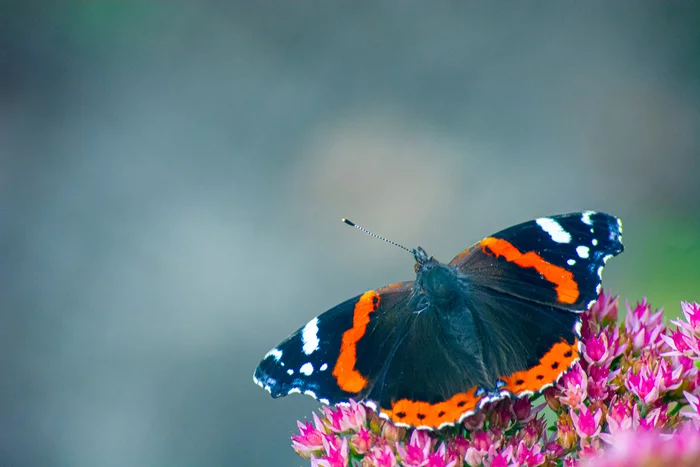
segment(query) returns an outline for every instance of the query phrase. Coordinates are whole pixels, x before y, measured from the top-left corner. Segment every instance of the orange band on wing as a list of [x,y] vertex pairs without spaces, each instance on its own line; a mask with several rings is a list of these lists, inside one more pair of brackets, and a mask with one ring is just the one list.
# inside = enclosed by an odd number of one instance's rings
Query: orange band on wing
[[393,422],[407,424],[413,426],[425,426],[433,428],[437,428],[441,425],[447,423],[454,423],[458,422],[462,415],[475,410],[479,401],[483,396],[475,396],[476,388],[472,388],[462,393],[458,393],[446,401],[433,404],[426,402],[402,399],[393,403],[391,410],[381,409],[381,412],[389,416]]
[[524,268],[533,268],[538,272],[548,281],[555,284],[555,289],[558,301],[562,303],[571,304],[575,303],[579,296],[578,286],[571,272],[563,268],[550,263],[534,252],[521,253],[513,244],[505,240],[492,237],[488,237],[481,241],[482,248],[488,255],[487,248],[495,255],[502,257],[507,261]]
[[538,365],[530,369],[524,370],[502,378],[507,384],[501,389],[505,389],[516,395],[526,392],[539,392],[544,386],[552,384],[579,359],[578,346],[578,338],[572,344],[563,339],[557,343],[543,356]]
[[340,352],[337,362],[333,370],[333,375],[336,379],[339,387],[346,392],[357,393],[364,389],[367,384],[367,379],[355,369],[356,359],[356,344],[365,334],[367,325],[370,320],[370,314],[377,310],[380,302],[380,296],[373,290],[365,293],[361,296],[355,305],[353,313],[353,327],[344,332],[341,345]]

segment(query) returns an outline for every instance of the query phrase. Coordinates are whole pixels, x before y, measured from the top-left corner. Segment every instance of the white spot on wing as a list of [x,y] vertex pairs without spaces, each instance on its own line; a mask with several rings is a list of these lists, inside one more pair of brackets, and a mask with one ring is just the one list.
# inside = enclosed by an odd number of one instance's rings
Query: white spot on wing
[[575,265],[576,263],[577,262],[573,259],[568,259],[567,262],[568,265],[571,266]]
[[571,240],[571,235],[563,229],[563,228],[559,223],[554,220],[550,218],[541,218],[536,220],[536,222],[545,232],[549,234],[553,241],[557,243],[569,243]]
[[265,359],[271,356],[277,361],[279,362],[283,355],[282,351],[276,348],[274,348],[268,352],[265,356]]
[[319,344],[318,333],[318,318],[314,318],[308,323],[304,327],[302,331],[302,335],[303,351],[306,355],[309,355],[318,349]]
[[291,388],[288,392],[287,394],[301,393],[301,390],[298,388]]
[[598,242],[598,240],[594,238],[591,240],[591,244],[594,246],[597,246]]
[[589,254],[589,248],[585,246],[578,246],[577,248],[576,246],[576,251],[579,257],[584,258],[588,258]]
[[590,226],[591,224],[592,226],[592,221],[591,216],[596,213],[593,211],[586,211],[582,213],[581,221],[585,224]]
[[301,366],[301,367],[299,371],[303,374],[307,376],[309,376],[313,373],[314,369],[312,363],[308,362]]
[[288,369],[287,372],[287,374],[291,376],[292,375],[294,374],[294,370],[292,369]]
[[323,363],[320,368],[320,371],[325,371],[328,367],[329,366],[325,363]]
[[270,384],[264,384],[263,381],[259,380],[257,377],[253,376],[253,379],[255,383],[266,391],[271,393],[271,386],[276,384],[276,380],[272,378],[266,377],[266,382]]

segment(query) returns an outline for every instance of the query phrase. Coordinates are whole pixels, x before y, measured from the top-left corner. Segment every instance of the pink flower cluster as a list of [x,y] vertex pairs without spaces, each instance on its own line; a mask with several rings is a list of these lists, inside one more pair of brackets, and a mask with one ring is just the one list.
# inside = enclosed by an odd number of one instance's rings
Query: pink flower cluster
[[581,360],[559,380],[557,385],[544,391],[544,403],[534,407],[530,398],[506,399],[492,403],[460,425],[433,432],[397,428],[360,402],[323,408],[321,416],[313,414],[313,422],[299,423],[299,434],[292,437],[293,448],[304,458],[310,459],[312,467],[478,467],[594,466],[700,465],[700,304],[682,303],[684,318],[672,322],[675,330],[664,326],[661,311],[654,311],[645,300],[633,307],[627,304],[624,322],[618,324],[618,299],[602,293],[596,303],[584,314],[581,336],[583,346]]

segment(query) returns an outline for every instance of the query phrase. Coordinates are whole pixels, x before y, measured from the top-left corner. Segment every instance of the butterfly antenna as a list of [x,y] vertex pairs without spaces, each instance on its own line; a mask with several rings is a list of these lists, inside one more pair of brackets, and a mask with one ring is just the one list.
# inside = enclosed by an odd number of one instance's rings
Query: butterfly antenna
[[406,247],[388,239],[381,236],[377,235],[361,226],[354,223],[346,218],[342,218],[341,221],[350,226],[354,227],[363,232],[371,236],[384,241],[388,243],[398,247],[410,253],[415,257],[416,255],[416,250],[412,250],[407,248]]

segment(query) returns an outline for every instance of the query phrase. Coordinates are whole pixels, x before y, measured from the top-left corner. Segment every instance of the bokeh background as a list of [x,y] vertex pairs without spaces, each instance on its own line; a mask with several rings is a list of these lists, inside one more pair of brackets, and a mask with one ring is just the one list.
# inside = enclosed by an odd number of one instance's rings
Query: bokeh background
[[270,348],[313,316],[369,288],[414,277],[410,256],[340,224],[343,215],[410,247],[420,244],[443,262],[487,234],[533,217],[584,209],[605,210],[624,218],[626,252],[607,265],[606,287],[634,302],[645,296],[674,316],[681,300],[700,300],[700,5],[696,2],[528,2],[503,4],[488,2],[407,3],[398,1],[368,2],[0,2],[0,466],[144,466],[303,465],[288,445],[296,420],[309,415],[316,402],[299,395],[275,401],[251,382],[252,369]]

